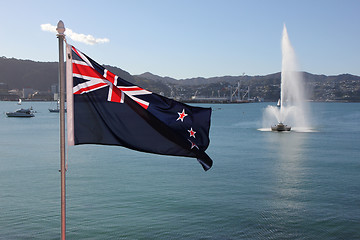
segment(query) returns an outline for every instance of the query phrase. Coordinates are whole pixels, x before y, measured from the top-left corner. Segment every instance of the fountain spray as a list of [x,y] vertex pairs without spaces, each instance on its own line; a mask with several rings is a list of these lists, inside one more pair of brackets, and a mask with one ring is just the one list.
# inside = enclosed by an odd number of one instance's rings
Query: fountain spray
[[[263,117],[271,118],[269,117],[275,118],[277,122],[275,126],[282,126],[278,124],[286,124],[292,127],[293,130],[302,131],[309,128],[308,123],[308,106],[306,99],[303,83],[303,76],[299,69],[298,64],[294,50],[290,42],[285,24],[284,25],[281,44],[282,48],[282,58],[281,81],[280,108],[273,106],[268,106]],[[277,129],[272,127],[273,131]],[[286,129],[290,131],[290,128]]]

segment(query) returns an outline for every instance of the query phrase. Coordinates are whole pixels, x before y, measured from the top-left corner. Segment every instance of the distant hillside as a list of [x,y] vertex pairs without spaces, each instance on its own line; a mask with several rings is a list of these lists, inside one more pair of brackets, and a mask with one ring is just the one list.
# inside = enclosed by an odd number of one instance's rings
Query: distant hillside
[[[58,62],[37,62],[29,60],[20,60],[12,58],[0,57],[0,83],[6,83],[9,89],[16,89],[31,88],[42,91],[49,91],[51,86],[58,83]],[[139,77],[134,77],[127,72],[117,67],[105,65],[106,68],[125,80],[141,86],[155,92],[161,92],[163,88],[167,88],[165,84],[161,83],[157,83],[152,80],[137,78]]]
[[[149,73],[145,73],[134,77],[139,79],[139,83],[142,80],[152,80],[157,82],[166,84],[170,90],[166,91],[166,95],[180,98],[181,99],[188,99],[195,96],[208,97],[229,97],[231,92],[233,92],[240,83],[241,93],[251,98],[263,99],[266,101],[277,101],[280,95],[281,72],[260,76],[228,76],[205,78],[194,78],[177,80],[169,77],[162,77]],[[360,77],[349,74],[342,74],[334,76],[319,75],[303,72],[304,84],[307,91],[308,100],[319,101],[349,101],[360,102]]]
[[32,88],[40,90],[45,91],[49,90],[51,85],[58,82],[58,62],[37,62],[29,60],[17,60],[19,59],[0,57],[0,82],[8,84],[9,89],[15,89]]
[[[117,75],[126,80],[151,91],[157,93],[182,100],[190,99],[194,96],[211,97],[229,97],[232,91],[240,84],[242,95],[248,90],[251,98],[255,97],[269,101],[275,101],[279,98],[280,90],[281,72],[260,76],[226,76],[206,78],[199,77],[179,80],[169,77],[163,77],[147,72],[143,74],[134,76],[115,66],[104,66]],[[58,62],[37,62],[29,60],[20,60],[12,58],[0,57],[0,83],[6,83],[9,89],[16,89],[31,88],[42,91],[49,91],[51,86],[58,83]],[[310,100],[321,101],[360,101],[360,77],[348,74],[343,74],[335,76],[317,75],[305,72],[303,72],[305,88],[309,90],[308,96]]]

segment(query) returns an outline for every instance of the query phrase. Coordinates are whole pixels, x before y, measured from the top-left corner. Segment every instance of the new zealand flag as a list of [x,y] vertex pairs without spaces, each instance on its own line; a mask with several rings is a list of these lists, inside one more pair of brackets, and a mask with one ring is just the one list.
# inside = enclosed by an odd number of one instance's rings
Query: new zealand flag
[[116,145],[139,151],[158,154],[191,157],[196,158],[205,170],[211,169],[212,161],[205,151],[209,144],[209,136],[211,108],[203,108],[190,106],[148,91],[129,82],[112,73],[72,46],[67,44],[67,107],[68,129],[68,145],[90,144]]

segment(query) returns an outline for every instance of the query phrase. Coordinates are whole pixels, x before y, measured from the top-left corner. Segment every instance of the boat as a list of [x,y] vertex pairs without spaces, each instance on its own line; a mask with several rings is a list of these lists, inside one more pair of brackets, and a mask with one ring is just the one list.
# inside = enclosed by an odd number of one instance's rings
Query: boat
[[22,104],[22,100],[20,99],[19,99],[17,104],[20,105]]
[[[55,113],[59,113],[60,111],[60,109],[58,108],[49,109],[51,108],[47,109],[49,110],[49,112]],[[66,108],[65,111],[66,112],[67,112]]]
[[50,111],[48,112],[57,113],[60,111],[59,106],[59,101],[57,101],[56,104],[56,108],[51,108],[47,109]]
[[59,111],[59,109],[58,108],[52,109],[49,108],[49,110],[48,108],[49,112],[58,113]]
[[32,113],[31,109],[26,109],[20,108],[22,109],[19,109],[14,112],[6,112],[6,115],[9,117],[32,117],[36,116]]
[[290,131],[291,129],[291,127],[287,125],[284,125],[284,124],[280,122],[276,125],[271,126],[271,130],[274,131]]
[[[59,101],[57,101],[57,103],[56,108],[50,108],[49,109],[48,108],[49,112],[54,113],[59,113],[60,111],[59,105]],[[66,113],[66,108],[65,111]]]
[[280,107],[281,105],[281,103],[280,98],[277,103],[277,107]]

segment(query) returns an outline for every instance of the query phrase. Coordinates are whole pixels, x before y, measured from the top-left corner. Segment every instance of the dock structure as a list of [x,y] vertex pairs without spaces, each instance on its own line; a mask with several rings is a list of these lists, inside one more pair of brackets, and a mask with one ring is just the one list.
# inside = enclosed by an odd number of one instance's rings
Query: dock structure
[[233,87],[229,85],[229,90],[230,92],[228,97],[224,96],[225,97],[220,97],[220,95],[217,97],[213,97],[198,96],[198,90],[196,90],[195,94],[189,99],[185,100],[185,102],[196,103],[247,103],[254,102],[254,100],[250,98],[250,87],[248,86],[246,90],[241,89],[241,85],[239,81],[237,85],[234,90]]

